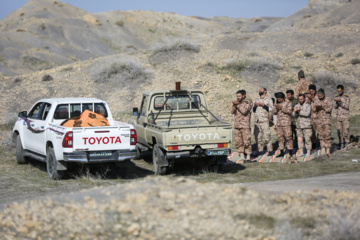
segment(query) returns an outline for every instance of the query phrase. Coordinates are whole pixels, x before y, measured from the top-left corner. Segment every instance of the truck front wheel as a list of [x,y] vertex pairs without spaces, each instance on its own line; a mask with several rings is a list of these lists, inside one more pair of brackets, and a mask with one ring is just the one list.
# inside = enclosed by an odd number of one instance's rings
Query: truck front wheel
[[167,171],[168,167],[166,166],[161,166],[161,163],[167,161],[165,157],[165,154],[163,150],[156,144],[155,143],[153,150],[153,161],[154,171],[155,175],[165,175]]
[[26,164],[27,162],[27,156],[26,158],[23,154],[23,151],[24,153],[21,141],[20,135],[17,135],[16,140],[16,159],[18,164]]
[[47,152],[47,171],[50,178],[51,179],[55,180],[59,180],[63,178],[65,171],[61,171],[57,170],[57,166],[58,162],[56,159],[54,151],[54,149],[50,147]]

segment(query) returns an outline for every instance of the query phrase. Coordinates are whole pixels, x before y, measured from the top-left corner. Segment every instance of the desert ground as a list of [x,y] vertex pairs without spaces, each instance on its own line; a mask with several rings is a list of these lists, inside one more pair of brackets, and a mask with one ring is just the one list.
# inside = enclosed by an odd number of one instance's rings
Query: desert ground
[[[0,86],[1,92],[0,145],[0,232],[4,239],[360,239],[359,170],[359,148],[335,152],[330,160],[322,157],[309,162],[296,164],[263,163],[245,164],[227,164],[222,173],[214,173],[187,163],[180,164],[171,174],[161,177],[153,177],[152,164],[144,160],[130,161],[124,179],[109,179],[106,169],[78,169],[70,173],[65,181],[52,181],[48,179],[44,164],[33,161],[26,165],[17,165],[11,133],[18,112],[30,109],[37,99],[59,97],[95,97],[106,101],[117,120],[127,122],[134,107],[139,107],[143,91],[174,88],[175,81],[181,81],[184,88],[204,90],[212,112],[224,120],[233,123],[233,118],[230,113],[231,103],[237,89],[246,89],[250,98],[257,99],[259,87],[266,87],[272,97],[275,92],[295,88],[298,70],[303,69],[307,78],[326,91],[326,96],[335,97],[337,84],[344,84],[346,93],[351,97],[351,134],[359,136],[360,82],[360,1],[310,0],[307,6],[286,18],[261,17],[252,19],[220,17],[206,18],[159,12],[135,11],[114,11],[94,14],[56,0],[32,0],[0,21]],[[333,130],[334,143],[338,139]]]

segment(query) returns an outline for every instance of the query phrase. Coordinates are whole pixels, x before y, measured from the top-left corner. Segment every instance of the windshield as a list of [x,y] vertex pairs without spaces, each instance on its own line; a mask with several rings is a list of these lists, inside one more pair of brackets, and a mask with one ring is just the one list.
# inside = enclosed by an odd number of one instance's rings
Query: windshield
[[[165,97],[163,96],[156,96],[154,100],[154,109],[157,110],[186,110],[196,109],[200,107],[200,99],[199,95],[192,95],[192,98],[188,95],[173,94],[169,96],[167,102]],[[165,107],[164,104],[165,100],[166,102]]]

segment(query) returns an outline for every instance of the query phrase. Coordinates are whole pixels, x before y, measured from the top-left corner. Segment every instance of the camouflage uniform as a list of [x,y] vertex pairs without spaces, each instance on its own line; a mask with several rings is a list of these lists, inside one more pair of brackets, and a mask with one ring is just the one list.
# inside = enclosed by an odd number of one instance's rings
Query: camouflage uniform
[[338,110],[336,116],[337,122],[336,126],[339,140],[339,144],[350,143],[350,135],[349,131],[350,125],[350,114],[349,110],[350,104],[350,99],[348,95],[343,94],[342,96],[337,95],[336,97],[340,98],[341,99],[340,103],[335,101],[334,108]]
[[[312,106],[312,111],[316,113],[316,117],[315,121],[317,124],[318,140],[319,138],[321,148],[326,148],[330,149],[331,147],[331,125],[332,119],[331,115],[332,109],[332,101],[329,97],[325,97],[322,101],[318,98],[317,98]],[[316,105],[321,105],[325,110],[322,109],[320,110],[316,108]]]
[[[311,105],[307,102],[305,101],[302,106],[299,102],[295,107],[295,109],[300,109],[300,111],[294,112],[293,111],[293,116],[297,117],[296,118],[296,126],[297,136],[303,139],[304,139],[306,148],[308,152],[312,149],[311,138],[312,134],[311,113],[311,109],[312,111]],[[304,146],[303,141],[299,142],[298,143],[299,149],[302,150]]]
[[313,107],[316,100],[317,102],[318,98],[316,94],[315,97],[310,101],[307,97],[306,101],[311,104],[312,108],[311,115],[312,133],[311,141],[314,145],[317,141],[317,116],[316,118],[317,114],[315,111],[315,107],[314,109]]
[[[296,147],[297,144],[297,139],[296,122],[296,117],[292,116],[291,117],[291,127],[292,131],[293,143]],[[295,98],[291,100],[290,101],[292,105],[292,110],[294,110],[294,107],[299,103],[298,99],[295,99]]]
[[273,148],[271,140],[271,133],[269,119],[269,114],[272,112],[273,108],[273,103],[271,99],[267,96],[263,97],[265,98],[261,98],[257,99],[257,102],[262,101],[264,102],[264,107],[260,106],[255,107],[253,108],[255,113],[255,126],[254,133],[257,145],[258,151],[261,152],[264,150],[264,144],[263,137],[267,146],[267,151],[273,151]]
[[235,140],[235,144],[239,152],[240,153],[244,153],[244,152],[249,155],[251,154],[251,131],[250,124],[251,114],[252,104],[246,99],[236,105],[233,105],[231,112],[231,113],[235,115],[234,134]]
[[304,94],[309,91],[309,87],[312,83],[309,80],[305,79],[300,79],[297,83],[295,89],[295,97],[298,98],[299,94]]
[[292,105],[290,101],[286,100],[280,104],[281,106],[281,110],[277,109],[274,105],[273,114],[277,116],[277,120],[276,131],[279,144],[279,148],[280,150],[284,150],[284,143],[286,139],[286,141],[288,150],[292,150],[293,148],[292,133],[291,127],[291,123]]

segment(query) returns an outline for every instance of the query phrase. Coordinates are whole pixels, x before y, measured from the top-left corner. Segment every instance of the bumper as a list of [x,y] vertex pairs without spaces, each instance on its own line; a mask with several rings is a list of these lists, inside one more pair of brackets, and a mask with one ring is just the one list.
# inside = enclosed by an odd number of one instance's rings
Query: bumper
[[227,149],[221,148],[223,149],[210,149],[198,151],[197,150],[191,151],[185,151],[171,152],[167,152],[166,154],[166,158],[169,159],[187,158],[196,157],[212,157],[227,156],[231,154],[231,149]]
[[112,150],[111,155],[103,156],[90,156],[90,152],[81,152],[63,153],[64,161],[67,162],[91,163],[100,163],[113,162],[117,162],[126,160],[133,159],[136,157],[136,150],[134,151],[113,151]]

